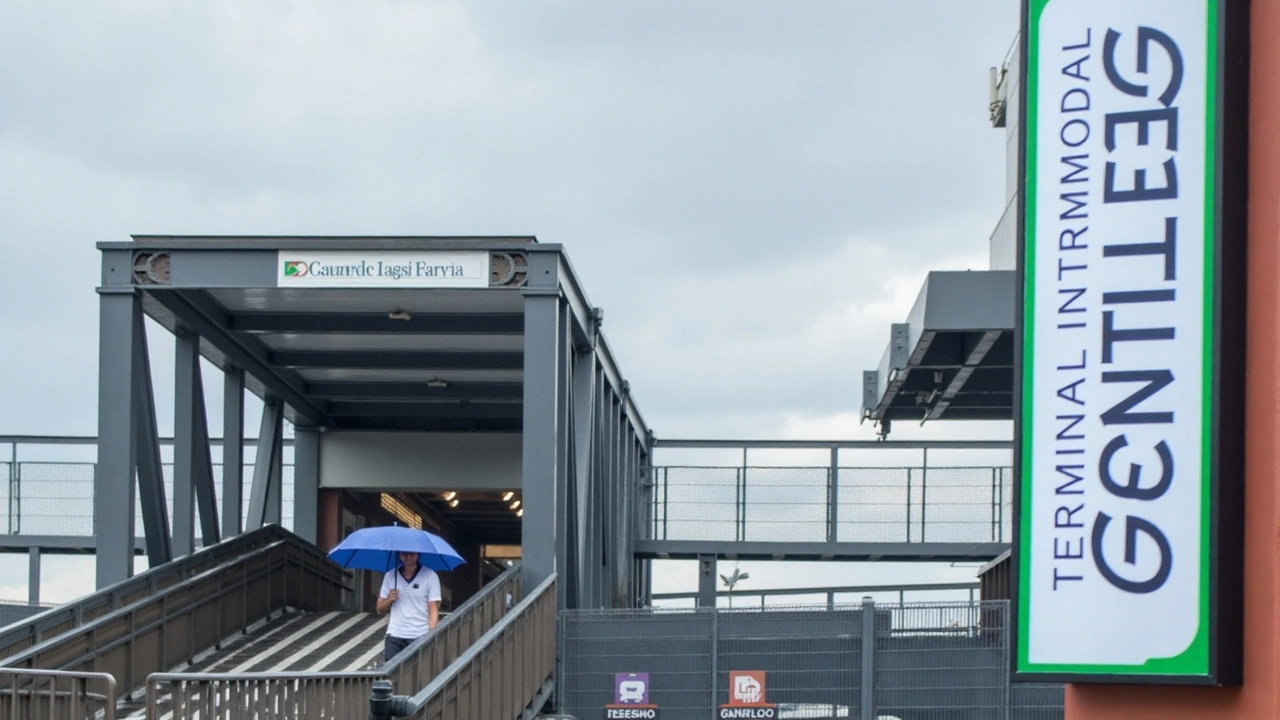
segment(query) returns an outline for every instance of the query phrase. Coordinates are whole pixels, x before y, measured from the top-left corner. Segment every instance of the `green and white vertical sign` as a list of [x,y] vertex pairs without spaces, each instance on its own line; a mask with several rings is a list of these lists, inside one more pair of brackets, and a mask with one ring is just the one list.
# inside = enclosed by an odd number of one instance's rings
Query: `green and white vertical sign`
[[1215,463],[1217,244],[1218,20],[1221,0],[1027,0],[1024,5],[1025,131],[1020,378],[1016,675],[1031,679],[1217,683],[1213,614]]

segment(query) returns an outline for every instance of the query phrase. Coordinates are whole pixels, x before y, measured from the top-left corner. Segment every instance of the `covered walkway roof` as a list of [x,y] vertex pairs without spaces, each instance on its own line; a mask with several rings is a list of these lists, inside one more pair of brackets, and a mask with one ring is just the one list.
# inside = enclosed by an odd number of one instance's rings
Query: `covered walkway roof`
[[[461,432],[520,432],[522,425],[525,336],[524,294],[532,262],[553,265],[559,270],[560,288],[571,306],[574,341],[585,345],[594,339],[606,371],[623,383],[603,337],[591,338],[601,313],[590,305],[559,245],[539,244],[534,237],[214,237],[137,235],[132,243],[102,243],[102,251],[129,250],[132,283],[141,290],[144,313],[175,334],[191,329],[201,337],[200,353],[218,367],[237,366],[247,371],[245,386],[259,396],[271,394],[285,400],[288,420],[325,429],[363,430],[378,429]],[[437,253],[441,262],[464,268],[462,277],[420,277],[391,267],[399,262],[415,262],[406,253]],[[345,275],[353,252],[364,256],[371,275]],[[329,259],[329,270],[345,273],[322,277],[303,268]],[[645,426],[633,402],[626,411],[638,428]]]

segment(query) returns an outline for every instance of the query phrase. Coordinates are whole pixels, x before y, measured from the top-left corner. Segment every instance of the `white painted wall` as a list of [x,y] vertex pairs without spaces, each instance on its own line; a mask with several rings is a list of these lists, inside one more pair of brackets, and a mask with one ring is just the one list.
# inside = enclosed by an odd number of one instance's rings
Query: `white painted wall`
[[522,438],[521,434],[376,432],[343,432],[330,431],[320,435],[320,487],[325,488],[348,488],[374,490],[518,490],[521,486],[522,456]]

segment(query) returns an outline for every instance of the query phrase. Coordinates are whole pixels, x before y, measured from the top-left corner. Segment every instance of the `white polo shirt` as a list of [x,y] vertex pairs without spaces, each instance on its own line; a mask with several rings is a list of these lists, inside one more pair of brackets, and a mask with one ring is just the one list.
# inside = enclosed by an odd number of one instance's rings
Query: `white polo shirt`
[[391,605],[387,634],[394,637],[415,640],[427,634],[430,629],[429,622],[428,603],[441,601],[441,592],[438,575],[433,571],[420,564],[413,578],[406,580],[397,568],[385,573],[379,595],[383,599],[389,597],[390,591],[394,589],[398,591],[398,600]]

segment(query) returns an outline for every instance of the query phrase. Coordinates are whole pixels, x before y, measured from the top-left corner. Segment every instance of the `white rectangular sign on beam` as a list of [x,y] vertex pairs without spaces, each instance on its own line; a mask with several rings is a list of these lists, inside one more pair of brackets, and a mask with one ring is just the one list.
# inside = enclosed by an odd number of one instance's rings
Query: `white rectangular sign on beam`
[[277,259],[277,287],[320,287],[343,288],[374,287],[425,288],[484,288],[490,285],[490,254],[483,251],[331,251],[279,251]]

